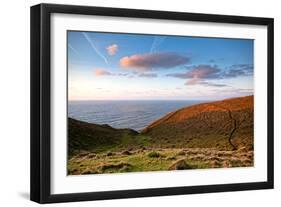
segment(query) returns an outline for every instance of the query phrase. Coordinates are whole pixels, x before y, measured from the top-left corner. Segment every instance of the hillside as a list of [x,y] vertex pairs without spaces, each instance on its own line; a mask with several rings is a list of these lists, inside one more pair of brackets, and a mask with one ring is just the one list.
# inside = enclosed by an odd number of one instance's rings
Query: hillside
[[253,148],[253,96],[248,96],[246,97],[229,99],[213,102],[200,104],[183,108],[169,114],[147,126],[141,133],[152,137],[155,142],[163,145],[167,145],[169,144],[178,146],[199,147],[235,149],[242,147]]
[[112,173],[169,170],[178,170],[191,169],[233,167],[249,167],[254,165],[253,136],[253,95],[248,97],[236,98],[213,102],[195,105],[183,108],[169,114],[149,125],[139,133],[130,129],[117,129],[113,128],[108,125],[101,125],[88,123],[68,118],[68,174],[75,175],[88,174]]
[[111,147],[115,147],[122,143],[123,138],[128,138],[133,137],[139,133],[131,129],[115,129],[108,125],[101,125],[84,122],[80,121],[70,118],[68,118],[68,151],[69,155],[73,154],[80,151],[94,150],[98,151],[102,151],[107,149]]

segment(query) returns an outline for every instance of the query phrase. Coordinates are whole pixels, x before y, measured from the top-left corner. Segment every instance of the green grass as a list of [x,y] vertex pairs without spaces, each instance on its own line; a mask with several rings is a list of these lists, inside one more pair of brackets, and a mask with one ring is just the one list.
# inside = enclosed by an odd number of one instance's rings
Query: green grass
[[68,160],[68,174],[89,174],[112,173],[137,172],[152,171],[175,170],[170,167],[179,161],[184,160],[184,165],[178,167],[178,169],[182,168],[187,169],[201,169],[210,168],[225,167],[224,162],[229,162],[231,167],[252,166],[253,164],[253,157],[243,161],[244,158],[253,153],[251,152],[242,153],[233,151],[219,151],[212,149],[178,149],[163,149],[141,150],[136,150],[130,151],[130,155],[126,155],[122,154],[122,151],[116,151],[109,156],[108,153],[84,153],[81,155],[75,155]]

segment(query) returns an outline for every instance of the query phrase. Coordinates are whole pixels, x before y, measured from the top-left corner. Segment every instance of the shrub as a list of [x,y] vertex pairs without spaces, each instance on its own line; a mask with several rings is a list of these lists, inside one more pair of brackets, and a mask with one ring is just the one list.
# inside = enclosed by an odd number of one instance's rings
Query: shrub
[[148,157],[155,158],[157,158],[161,156],[161,154],[160,153],[155,151],[152,151],[148,153]]

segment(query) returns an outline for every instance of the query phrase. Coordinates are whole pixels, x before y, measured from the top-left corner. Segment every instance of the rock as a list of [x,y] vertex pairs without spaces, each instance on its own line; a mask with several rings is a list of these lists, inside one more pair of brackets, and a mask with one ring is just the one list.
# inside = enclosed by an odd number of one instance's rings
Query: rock
[[228,168],[232,167],[231,163],[227,160],[226,160],[222,162],[222,167],[224,168]]
[[169,167],[169,170],[179,170],[192,169],[192,167],[186,163],[185,159],[181,159],[176,161]]
[[120,154],[127,155],[131,155],[132,153],[130,151],[126,150],[124,151]]
[[113,156],[115,154],[113,152],[109,152],[105,155],[109,156]]
[[248,152],[249,150],[245,147],[240,147],[240,149],[239,147],[237,151],[240,152]]
[[92,159],[90,158],[95,158],[96,156],[97,155],[93,153],[89,153],[91,154],[88,154],[87,158]]
[[216,168],[221,167],[220,163],[216,160],[212,160],[210,163],[212,168]]
[[180,153],[179,151],[177,155],[185,155],[185,152],[184,151],[180,151]]

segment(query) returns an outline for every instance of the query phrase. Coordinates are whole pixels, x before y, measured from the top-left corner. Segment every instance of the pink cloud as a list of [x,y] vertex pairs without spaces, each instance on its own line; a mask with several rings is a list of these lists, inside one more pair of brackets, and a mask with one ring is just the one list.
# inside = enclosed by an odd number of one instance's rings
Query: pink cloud
[[219,73],[220,71],[221,70],[216,67],[211,66],[207,65],[199,65],[192,70],[187,73],[188,78],[196,78],[203,79],[218,78],[220,74]]
[[195,78],[190,79],[184,84],[187,85],[195,85],[200,83],[201,81],[201,79],[195,77]]
[[199,66],[195,66],[190,70],[185,73],[175,73],[167,74],[167,76],[168,76],[185,79],[217,79],[221,78],[221,70],[218,68],[214,66],[206,65],[197,65]]
[[176,53],[154,53],[152,54],[136,54],[131,56],[127,56],[120,59],[120,66],[124,68],[132,68],[139,71],[148,71],[154,68],[170,68],[190,62],[190,58],[180,55]]
[[111,73],[103,69],[99,68],[97,70],[96,68],[94,72],[95,76],[106,76],[113,75]]
[[113,45],[108,46],[106,49],[108,53],[108,54],[112,56],[116,54],[118,50],[118,45],[117,44],[113,44]]
[[193,66],[192,69],[184,73],[175,73],[167,74],[167,76],[169,76],[183,79],[187,79],[187,82],[186,80],[185,85],[199,85],[217,87],[227,87],[227,85],[218,83],[213,83],[205,80],[213,80],[220,79],[224,76],[221,74],[221,70],[215,66],[207,65],[199,65],[197,66]]
[[94,71],[94,75],[97,76],[117,76],[124,77],[130,75],[127,73],[116,73],[110,72],[102,68],[96,68]]

